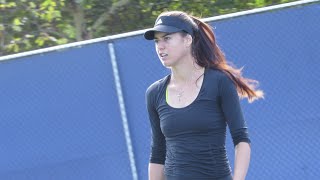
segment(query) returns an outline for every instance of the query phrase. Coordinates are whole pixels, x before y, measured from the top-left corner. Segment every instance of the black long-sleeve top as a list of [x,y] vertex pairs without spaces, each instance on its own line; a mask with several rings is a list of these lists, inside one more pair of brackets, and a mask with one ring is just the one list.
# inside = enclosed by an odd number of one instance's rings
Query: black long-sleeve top
[[227,75],[220,71],[212,69],[206,69],[204,73],[204,79],[198,95],[194,101],[189,105],[183,108],[174,108],[167,104],[165,95],[166,88],[170,79],[170,75],[154,83],[147,89],[146,94],[147,110],[148,110],[152,133],[152,137],[150,163],[164,164],[165,174],[171,177],[175,177],[183,179],[198,179],[209,178],[213,179],[223,177],[231,174],[231,170],[227,156],[225,146],[227,124],[230,130],[234,145],[236,145],[240,142],[246,142],[250,143],[246,123],[243,117],[236,88],[233,82]]

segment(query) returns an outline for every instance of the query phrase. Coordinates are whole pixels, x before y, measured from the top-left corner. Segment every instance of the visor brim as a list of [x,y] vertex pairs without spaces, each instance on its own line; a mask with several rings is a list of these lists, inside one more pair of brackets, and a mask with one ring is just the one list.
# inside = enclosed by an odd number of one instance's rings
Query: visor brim
[[164,25],[159,25],[149,30],[144,33],[144,38],[148,40],[153,40],[154,38],[155,32],[173,33],[176,32],[183,31],[180,29],[175,27]]

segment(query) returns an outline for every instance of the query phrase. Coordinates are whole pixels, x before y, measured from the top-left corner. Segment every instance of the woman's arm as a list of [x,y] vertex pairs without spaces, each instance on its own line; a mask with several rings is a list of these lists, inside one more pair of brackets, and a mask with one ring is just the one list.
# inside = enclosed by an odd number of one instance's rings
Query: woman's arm
[[164,165],[161,164],[149,163],[149,180],[165,180],[164,173]]
[[161,130],[160,125],[160,120],[159,116],[155,107],[156,103],[155,99],[157,95],[157,86],[153,85],[154,86],[149,87],[146,93],[147,108],[149,116],[150,123],[151,129],[151,152],[149,162],[149,166],[148,170],[149,180],[164,180],[164,166],[166,155],[166,143],[165,138]]
[[248,168],[250,159],[250,151],[251,153],[250,144],[250,140],[245,119],[244,119],[242,111],[240,104],[239,98],[235,84],[231,80],[231,79],[226,76],[222,76],[220,83],[221,105],[222,109],[230,130],[235,148],[234,176],[233,179],[236,180],[244,180],[247,173]]
[[245,179],[249,165],[250,159],[251,150],[250,145],[246,142],[241,142],[235,146],[235,154],[234,171],[234,175],[233,180],[245,180]]

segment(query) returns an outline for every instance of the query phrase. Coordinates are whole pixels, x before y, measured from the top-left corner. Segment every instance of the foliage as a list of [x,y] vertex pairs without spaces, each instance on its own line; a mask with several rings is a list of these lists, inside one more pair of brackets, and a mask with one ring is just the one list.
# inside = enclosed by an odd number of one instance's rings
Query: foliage
[[103,0],[37,0],[30,1],[26,0],[0,0],[0,56],[15,53],[41,48],[89,39],[147,28],[152,26],[157,15],[166,10],[180,10],[185,11],[199,17],[208,17],[271,5],[288,2],[293,0],[186,0],[182,1],[176,0],[164,0],[160,1],[154,0],[111,0],[107,1]]

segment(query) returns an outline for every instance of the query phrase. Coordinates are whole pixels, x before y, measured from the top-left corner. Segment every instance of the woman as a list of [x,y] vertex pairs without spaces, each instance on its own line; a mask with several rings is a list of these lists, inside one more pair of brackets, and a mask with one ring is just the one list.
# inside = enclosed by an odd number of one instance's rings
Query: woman
[[[149,180],[201,180],[205,179],[216,180],[241,180],[245,179],[250,159],[250,141],[245,121],[243,117],[238,97],[246,97],[251,101],[263,96],[262,91],[254,90],[256,81],[242,77],[241,71],[228,65],[222,51],[217,46],[214,34],[210,26],[199,19],[180,11],[173,11],[160,14],[155,23],[154,28],[145,32],[144,37],[148,40],[154,40],[157,53],[163,65],[171,70],[171,74],[154,83],[147,89],[146,96],[147,106],[152,132],[152,139],[149,169]],[[226,131],[227,124],[230,130],[235,148],[235,156],[234,173],[232,177],[225,147]]]

